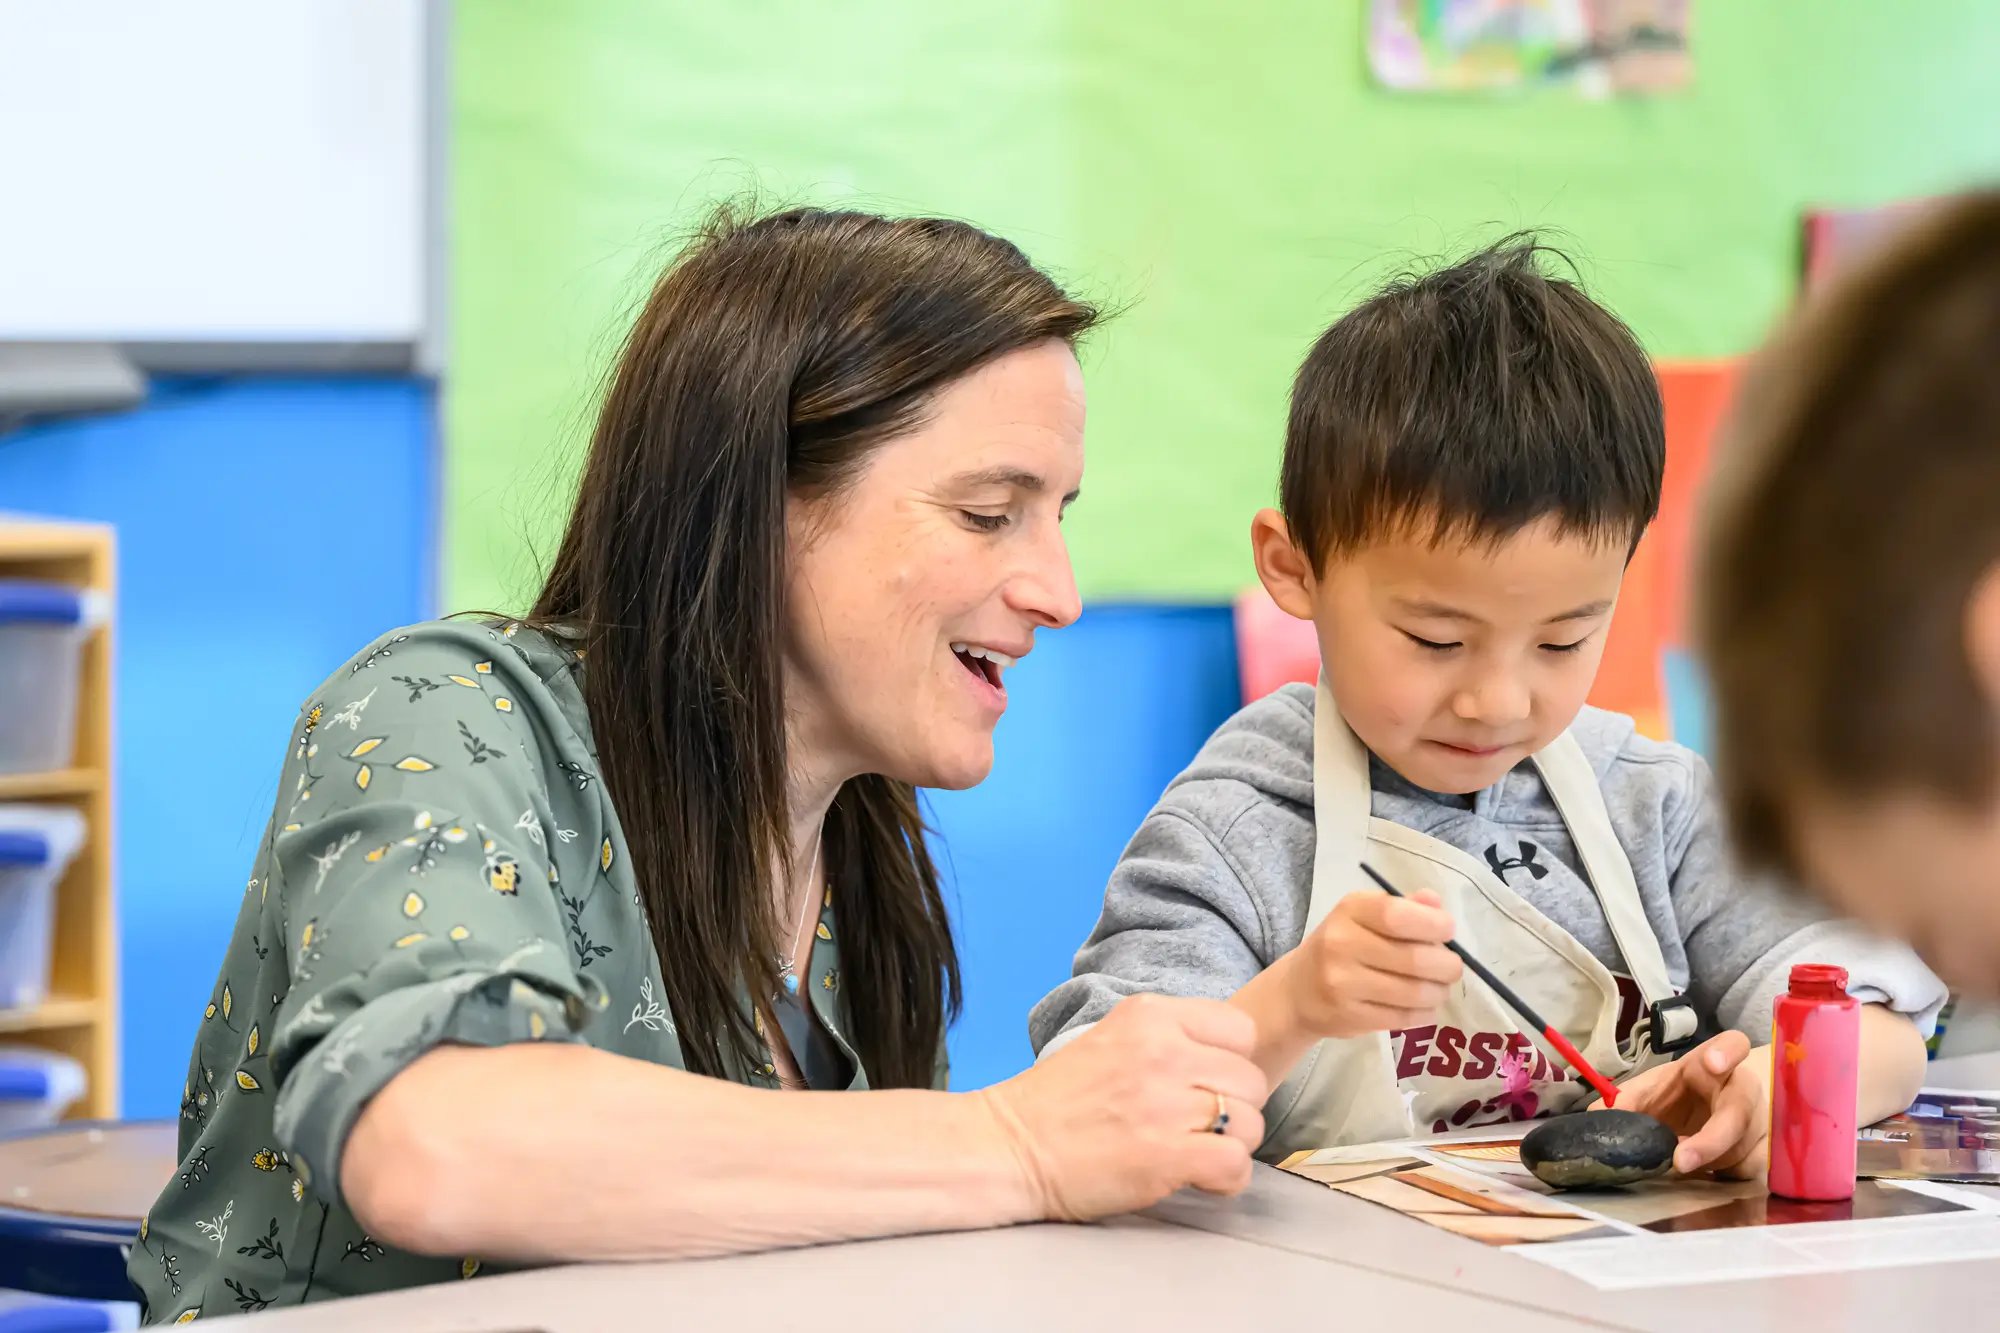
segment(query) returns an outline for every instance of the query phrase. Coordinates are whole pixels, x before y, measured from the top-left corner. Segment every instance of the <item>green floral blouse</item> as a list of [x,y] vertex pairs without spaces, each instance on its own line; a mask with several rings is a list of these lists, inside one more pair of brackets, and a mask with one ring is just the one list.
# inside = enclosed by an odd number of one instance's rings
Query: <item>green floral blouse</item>
[[[578,679],[582,655],[561,641],[517,625],[460,620],[394,630],[342,667],[308,699],[289,744],[277,799],[214,990],[203,1012],[181,1099],[180,1165],[142,1226],[128,1268],[152,1322],[175,1322],[477,1275],[480,1257],[430,1258],[395,1250],[366,1235],[338,1196],[341,1146],[364,1104],[399,1071],[436,1045],[568,1040],[678,1068],[682,1053],[617,817],[603,790]],[[803,990],[856,1089],[867,1083],[847,1042],[832,892],[827,893]],[[777,1087],[768,1052],[759,1066],[734,1072],[738,1082]]]

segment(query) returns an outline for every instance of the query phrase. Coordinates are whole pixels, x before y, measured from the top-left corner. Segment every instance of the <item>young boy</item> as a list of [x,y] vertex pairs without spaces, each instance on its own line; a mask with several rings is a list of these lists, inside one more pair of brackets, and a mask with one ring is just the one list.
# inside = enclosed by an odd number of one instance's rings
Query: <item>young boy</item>
[[[1917,1089],[1942,985],[1909,953],[1745,887],[1725,861],[1704,764],[1688,750],[1639,737],[1630,719],[1585,707],[1629,556],[1658,507],[1664,462],[1663,415],[1652,369],[1630,331],[1571,282],[1544,272],[1544,247],[1517,237],[1426,276],[1397,281],[1328,329],[1296,379],[1282,471],[1282,511],[1258,514],[1251,533],[1259,577],[1282,609],[1315,623],[1325,666],[1318,689],[1291,685],[1246,708],[1220,728],[1139,829],[1110,881],[1101,920],[1066,981],[1034,1010],[1030,1036],[1044,1054],[1138,991],[1229,998],[1257,1021],[1257,1061],[1274,1084],[1261,1156],[1541,1116],[1581,1107],[1590,1090],[1532,1040],[1517,1017],[1442,946],[1453,937],[1511,984],[1623,1091],[1618,1105],[1652,1112],[1683,1135],[1675,1166],[1753,1175],[1763,1168],[1769,1056],[1749,1056],[1795,961],[1840,963],[1865,1002],[1861,1114],[1872,1119],[1903,1108]],[[1364,859],[1415,899],[1391,899],[1362,876]]]
[[1701,634],[1714,678],[1723,793],[1747,860],[1793,873],[1863,920],[1906,938],[1958,988],[1990,998],[2000,994],[2000,190],[1950,202],[1810,302],[1761,357],[1743,386],[1711,496],[1703,560]]

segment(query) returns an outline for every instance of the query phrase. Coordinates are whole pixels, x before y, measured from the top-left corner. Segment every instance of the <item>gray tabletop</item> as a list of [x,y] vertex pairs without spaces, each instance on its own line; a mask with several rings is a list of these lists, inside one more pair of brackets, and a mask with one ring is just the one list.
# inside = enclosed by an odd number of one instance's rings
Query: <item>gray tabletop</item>
[[812,1330],[918,1331],[1187,1329],[1223,1333],[1254,1326],[1293,1327],[1301,1321],[1341,1328],[1476,1329],[1483,1333],[1592,1329],[1599,1325],[1492,1302],[1487,1298],[1140,1218],[1127,1218],[1092,1227],[1040,1226],[847,1244],[697,1262],[567,1266],[357,1298],[251,1317],[245,1328],[310,1332],[365,1327],[407,1333],[610,1333],[624,1329],[804,1326]]
[[[1654,1331],[1814,1328],[1827,1332],[1977,1325],[2000,1291],[2000,1261],[1978,1261],[1618,1292],[1599,1291],[1571,1277],[1262,1166],[1249,1192],[1234,1200],[1181,1195],[1141,1215],[1090,1227],[1044,1226],[866,1242],[697,1262],[566,1266],[252,1316],[249,1326],[276,1332],[379,1327],[405,1333],[603,1333],[626,1328],[760,1326],[805,1319],[817,1330],[1134,1329],[1234,1330],[1265,1321],[1304,1320],[1345,1328],[1524,1330],[1612,1329]],[[1927,1079],[1932,1085],[1973,1089],[2000,1085],[2000,1054],[1937,1062]]]

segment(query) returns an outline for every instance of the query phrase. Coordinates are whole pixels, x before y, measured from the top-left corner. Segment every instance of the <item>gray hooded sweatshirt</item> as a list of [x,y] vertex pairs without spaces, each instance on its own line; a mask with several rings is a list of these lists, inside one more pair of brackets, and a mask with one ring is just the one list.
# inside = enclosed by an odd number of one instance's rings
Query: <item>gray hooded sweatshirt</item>
[[[1055,988],[1030,1014],[1030,1038],[1044,1055],[1104,1017],[1121,998],[1140,992],[1225,999],[1300,942],[1310,899],[1315,846],[1312,763],[1315,693],[1308,685],[1289,685],[1243,709],[1217,731],[1144,820],[1111,876],[1098,924],[1075,958],[1072,978]],[[1768,1041],[1771,1007],[1795,962],[1830,962],[1847,968],[1852,995],[1903,1012],[1928,1036],[1947,989],[1910,951],[1823,916],[1801,901],[1747,880],[1728,861],[1706,762],[1685,747],[1643,738],[1629,717],[1586,707],[1570,728],[1598,777],[1616,836],[1626,854],[1673,984],[1695,1004],[1704,1037],[1734,1027],[1760,1045]],[[1564,822],[1533,764],[1523,761],[1492,787],[1461,797],[1418,789],[1377,759],[1371,759],[1372,814],[1450,844],[1490,867],[1511,889],[1574,937],[1614,974],[1628,973]]]

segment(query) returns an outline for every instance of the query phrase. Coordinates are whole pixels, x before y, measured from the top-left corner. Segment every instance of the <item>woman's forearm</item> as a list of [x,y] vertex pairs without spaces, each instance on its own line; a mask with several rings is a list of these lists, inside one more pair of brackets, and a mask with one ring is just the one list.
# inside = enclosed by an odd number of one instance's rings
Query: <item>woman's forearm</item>
[[694,1257],[855,1238],[1009,1224],[1039,1217],[1033,1184],[1011,1135],[984,1095],[912,1091],[853,1093],[774,1092],[693,1076],[577,1044],[433,1050],[390,1082],[361,1115],[344,1148],[342,1183],[346,1202],[372,1235],[415,1252],[525,1261]]

